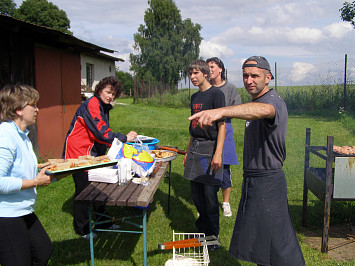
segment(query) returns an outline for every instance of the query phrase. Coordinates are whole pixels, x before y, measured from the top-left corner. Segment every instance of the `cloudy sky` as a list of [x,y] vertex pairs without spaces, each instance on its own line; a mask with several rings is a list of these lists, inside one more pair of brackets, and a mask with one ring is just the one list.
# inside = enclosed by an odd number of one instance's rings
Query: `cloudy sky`
[[[341,21],[339,10],[346,0],[254,0],[250,1],[242,0],[174,0],[183,19],[190,18],[194,23],[198,23],[202,26],[201,35],[203,39],[200,48],[200,55],[204,58],[218,56],[223,60],[228,71],[228,78],[230,82],[241,85],[241,64],[248,57],[252,55],[263,55],[268,59],[273,69],[277,63],[278,83],[282,85],[288,82],[303,82],[312,75],[317,75],[316,68],[325,62],[342,62],[346,53],[351,60],[355,58],[355,31],[350,23]],[[117,55],[127,61],[118,64],[119,68],[125,71],[129,71],[129,53],[136,53],[133,49],[133,34],[137,32],[139,25],[144,23],[144,13],[148,6],[148,0],[53,0],[50,1],[66,12],[71,22],[71,30],[77,38],[114,50],[118,51]],[[350,69],[349,73],[355,76],[355,64],[350,64],[354,69]],[[15,0],[18,8],[22,0]]]

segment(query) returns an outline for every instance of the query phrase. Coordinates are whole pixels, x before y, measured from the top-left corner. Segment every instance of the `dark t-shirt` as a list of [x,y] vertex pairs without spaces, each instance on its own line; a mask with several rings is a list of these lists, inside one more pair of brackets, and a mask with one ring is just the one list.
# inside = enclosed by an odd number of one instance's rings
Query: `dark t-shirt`
[[273,105],[275,109],[275,119],[270,119],[248,120],[247,119],[245,127],[243,161],[243,166],[244,170],[270,170],[281,169],[286,156],[286,146],[285,142],[287,129],[288,115],[286,104],[280,97],[275,90],[271,90],[260,97],[252,101],[255,102],[265,103]]
[[[195,93],[191,97],[191,115],[192,115],[201,111],[206,110],[219,108],[225,106],[225,96],[223,92],[217,88],[212,85],[208,90],[204,91],[199,91]],[[215,121],[211,127],[207,127],[203,130],[199,127],[197,123],[198,119],[195,119],[190,122],[189,132],[192,137],[197,138],[211,140],[217,140],[218,132],[218,121],[225,121],[224,119]]]

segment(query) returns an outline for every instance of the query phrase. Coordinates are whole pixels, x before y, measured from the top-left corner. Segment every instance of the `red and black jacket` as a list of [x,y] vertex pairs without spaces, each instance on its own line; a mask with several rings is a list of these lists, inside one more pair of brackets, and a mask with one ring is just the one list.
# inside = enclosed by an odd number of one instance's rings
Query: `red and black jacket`
[[124,142],[128,141],[126,135],[119,133],[114,133],[109,126],[109,112],[112,108],[112,105],[103,103],[99,96],[95,95],[94,96],[82,103],[76,112],[74,116],[67,134],[64,146],[62,157],[66,159],[71,158],[77,158],[78,156],[87,155],[97,156],[104,155],[108,147],[110,147],[114,138],[118,138],[120,141]]

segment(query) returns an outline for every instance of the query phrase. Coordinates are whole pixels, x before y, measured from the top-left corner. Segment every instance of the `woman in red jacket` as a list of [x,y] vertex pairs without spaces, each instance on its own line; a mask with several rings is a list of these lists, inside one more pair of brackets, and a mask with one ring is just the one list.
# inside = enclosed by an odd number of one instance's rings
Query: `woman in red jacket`
[[[107,148],[111,146],[112,141],[117,138],[122,142],[132,141],[137,137],[137,133],[132,131],[125,135],[119,132],[116,133],[111,130],[109,124],[109,112],[112,108],[111,102],[121,94],[121,83],[115,77],[111,76],[103,79],[96,85],[94,96],[82,103],[76,112],[72,121],[68,132],[66,138],[63,151],[63,158],[67,159],[85,155],[100,156],[106,154]],[[84,238],[89,240],[89,219],[87,206],[74,202],[74,226],[75,232]],[[75,191],[74,198],[89,184],[87,171],[73,174],[75,185]],[[94,206],[95,210],[100,213],[104,213],[104,206]],[[110,224],[106,225],[111,229],[117,229],[117,226]]]

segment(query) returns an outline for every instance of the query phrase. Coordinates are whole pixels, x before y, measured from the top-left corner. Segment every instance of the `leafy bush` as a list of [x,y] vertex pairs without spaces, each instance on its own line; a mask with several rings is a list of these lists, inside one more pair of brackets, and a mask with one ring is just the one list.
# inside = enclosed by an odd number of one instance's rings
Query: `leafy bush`
[[[185,108],[189,108],[190,106],[189,90],[187,89],[180,89],[176,94],[176,91],[173,93],[166,92],[162,94],[157,94],[154,96],[150,98],[141,98],[137,100],[136,99],[136,103],[144,103],[150,106],[159,106]],[[191,89],[190,93],[191,95],[197,91],[197,89]]]

